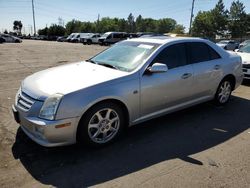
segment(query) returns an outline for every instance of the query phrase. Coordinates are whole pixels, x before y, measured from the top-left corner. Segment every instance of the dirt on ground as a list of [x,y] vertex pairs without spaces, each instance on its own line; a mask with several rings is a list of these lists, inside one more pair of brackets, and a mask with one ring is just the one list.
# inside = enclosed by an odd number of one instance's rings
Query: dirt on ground
[[146,122],[131,128],[116,142],[103,148],[95,149],[86,148],[74,145],[64,147],[48,148],[40,146],[29,139],[22,131],[14,120],[12,115],[11,106],[14,102],[15,95],[23,79],[33,73],[51,67],[87,59],[106,48],[98,45],[88,45],[42,41],[25,40],[21,44],[0,44],[0,187],[79,187],[87,187],[91,186],[102,187],[204,187],[250,187],[250,83],[246,82],[234,91],[230,102],[225,107],[218,107],[209,102]]

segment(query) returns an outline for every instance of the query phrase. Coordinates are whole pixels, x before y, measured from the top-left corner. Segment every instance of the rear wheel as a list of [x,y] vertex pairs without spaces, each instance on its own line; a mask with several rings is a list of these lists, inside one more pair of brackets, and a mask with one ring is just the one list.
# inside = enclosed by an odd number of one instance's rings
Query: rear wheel
[[113,103],[107,102],[103,103],[101,103],[95,106],[89,111],[87,113],[81,120],[78,128],[77,137],[77,141],[86,145],[86,144],[92,146],[102,146],[107,144],[115,140],[121,133],[124,127],[125,120],[123,115],[122,110],[119,106]]
[[232,92],[233,85],[231,81],[227,79],[224,80],[223,79],[219,86],[216,93],[214,100],[217,105],[222,105],[226,104],[229,100]]

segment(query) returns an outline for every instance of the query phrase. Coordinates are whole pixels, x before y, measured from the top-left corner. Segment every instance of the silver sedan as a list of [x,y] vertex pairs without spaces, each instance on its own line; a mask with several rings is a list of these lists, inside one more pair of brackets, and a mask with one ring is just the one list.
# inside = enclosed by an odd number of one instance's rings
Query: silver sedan
[[24,132],[32,139],[41,145],[50,147],[55,146],[72,144],[78,142],[94,146],[99,146],[107,144],[113,141],[121,134],[125,127],[134,125],[147,120],[182,109],[207,101],[213,100],[217,105],[224,105],[229,101],[231,92],[241,84],[243,75],[242,71],[241,58],[234,53],[229,53],[211,42],[196,38],[182,38],[152,37],[132,39],[120,42],[90,59],[80,62],[48,69],[29,76],[23,81],[17,94],[13,110],[14,116]]

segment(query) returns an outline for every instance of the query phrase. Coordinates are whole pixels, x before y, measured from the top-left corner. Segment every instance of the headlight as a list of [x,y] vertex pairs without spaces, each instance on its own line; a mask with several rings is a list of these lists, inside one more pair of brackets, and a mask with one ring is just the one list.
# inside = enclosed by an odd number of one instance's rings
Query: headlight
[[39,117],[45,119],[50,120],[54,120],[59,104],[63,96],[62,94],[55,94],[51,96],[46,99],[40,111]]

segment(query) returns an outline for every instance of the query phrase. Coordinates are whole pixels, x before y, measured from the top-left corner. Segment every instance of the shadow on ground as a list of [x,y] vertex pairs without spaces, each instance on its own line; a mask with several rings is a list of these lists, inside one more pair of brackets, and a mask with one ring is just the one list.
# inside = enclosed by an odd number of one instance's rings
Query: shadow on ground
[[232,97],[230,103],[224,107],[217,107],[209,103],[204,104],[156,119],[152,120],[129,129],[122,138],[115,143],[104,148],[98,149],[92,149],[82,148],[76,145],[64,147],[50,148],[45,148],[38,145],[33,142],[19,129],[16,136],[16,140],[12,148],[13,154],[15,158],[20,160],[23,165],[34,178],[44,184],[51,185],[58,187],[83,187],[90,186],[105,182],[134,172],[169,159],[178,158],[190,163],[197,165],[204,165],[199,161],[188,156],[205,150],[220,144],[237,135],[249,128],[249,113],[250,101],[239,97]]

